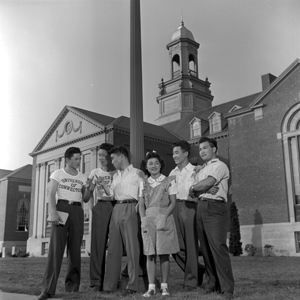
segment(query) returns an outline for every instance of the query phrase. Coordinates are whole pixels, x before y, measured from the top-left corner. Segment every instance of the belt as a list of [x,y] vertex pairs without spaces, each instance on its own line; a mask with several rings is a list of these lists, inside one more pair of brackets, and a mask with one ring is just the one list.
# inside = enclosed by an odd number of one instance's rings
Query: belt
[[135,199],[127,199],[125,200],[118,200],[117,199],[116,204],[120,204],[133,203],[137,203],[137,200]]
[[216,202],[221,203],[225,203],[225,200],[221,199],[223,200],[212,199],[210,198],[200,197],[199,200],[202,201]]
[[114,202],[112,200],[100,199],[98,199],[98,202],[101,202],[99,203],[104,202]]
[[192,201],[183,199],[178,199],[175,201],[180,202],[185,202],[194,203],[198,203],[196,201]]
[[71,201],[59,199],[57,203],[66,204],[70,205],[81,206],[81,202],[75,201]]

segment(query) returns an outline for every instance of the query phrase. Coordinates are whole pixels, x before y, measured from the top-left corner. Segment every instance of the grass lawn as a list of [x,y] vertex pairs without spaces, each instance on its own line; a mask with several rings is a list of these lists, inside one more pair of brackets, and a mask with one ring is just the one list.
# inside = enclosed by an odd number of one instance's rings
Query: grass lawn
[[[270,299],[275,300],[300,299],[300,258],[292,257],[257,257],[231,257],[235,280],[235,299],[252,300],[263,300]],[[46,258],[0,258],[0,290],[6,292],[36,295],[40,294],[42,286],[42,281]],[[118,299],[120,296],[120,291],[112,294],[91,293],[89,286],[89,258],[82,258],[82,275],[80,293],[66,293],[64,290],[64,276],[66,272],[67,260],[64,259],[56,293],[56,298],[73,299]],[[223,298],[216,294],[208,295],[203,295],[203,289],[200,288],[193,292],[185,292],[182,287],[183,273],[172,260],[169,284],[169,288],[171,293],[172,299],[177,300],[186,299],[219,300]],[[141,293],[126,298],[128,299],[141,299]],[[162,299],[159,293],[154,299]]]

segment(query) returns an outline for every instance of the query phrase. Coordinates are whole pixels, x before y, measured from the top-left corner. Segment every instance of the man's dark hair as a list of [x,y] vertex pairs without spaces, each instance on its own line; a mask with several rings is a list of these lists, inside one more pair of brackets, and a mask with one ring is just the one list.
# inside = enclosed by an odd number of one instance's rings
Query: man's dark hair
[[109,153],[110,153],[111,150],[114,146],[112,144],[108,143],[102,143],[99,148],[100,149],[108,151],[106,152]]
[[183,150],[185,151],[183,152],[188,152],[188,158],[190,155],[191,149],[190,145],[187,141],[183,140],[181,140],[181,141],[173,143],[173,150],[175,147],[179,147]]
[[215,139],[207,137],[202,137],[201,139],[200,137],[199,144],[200,145],[202,143],[207,141],[213,149],[214,146],[216,149],[217,150],[218,150],[217,141]]
[[151,176],[151,175],[147,169],[146,166],[149,159],[153,158],[157,158],[161,165],[160,172],[161,173],[164,166],[164,162],[156,151],[153,150],[146,153],[146,159],[142,161],[141,166],[142,172],[143,170],[145,174],[149,176]]
[[128,151],[125,147],[121,146],[114,146],[109,152],[110,156],[112,154],[116,154],[121,155],[121,154],[127,158],[129,161],[129,155]]
[[70,159],[74,156],[73,155],[78,153],[81,154],[81,152],[79,148],[75,147],[71,147],[66,150],[64,156],[66,160],[67,158]]

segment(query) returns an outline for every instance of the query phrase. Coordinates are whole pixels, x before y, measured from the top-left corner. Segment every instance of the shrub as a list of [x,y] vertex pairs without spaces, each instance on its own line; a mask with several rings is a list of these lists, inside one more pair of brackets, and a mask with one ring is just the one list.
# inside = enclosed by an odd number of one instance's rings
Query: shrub
[[235,202],[232,202],[230,206],[230,229],[229,248],[229,252],[236,256],[243,254],[242,244],[241,239],[240,228],[238,210],[235,204]]
[[244,249],[248,254],[248,256],[254,256],[256,252],[256,250],[257,248],[252,245],[254,244],[247,244]]
[[265,256],[273,256],[274,254],[272,250],[273,250],[274,246],[273,245],[269,245],[267,243],[264,247],[264,252]]

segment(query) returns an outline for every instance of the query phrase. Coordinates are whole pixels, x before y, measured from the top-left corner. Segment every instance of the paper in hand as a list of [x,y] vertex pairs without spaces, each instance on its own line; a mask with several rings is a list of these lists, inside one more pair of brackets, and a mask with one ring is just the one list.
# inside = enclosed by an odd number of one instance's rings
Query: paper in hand
[[[60,225],[65,225],[66,222],[68,218],[69,214],[65,212],[59,211],[57,211],[58,214],[61,220],[59,222]],[[49,218],[50,217],[49,215],[47,221],[50,221]]]

